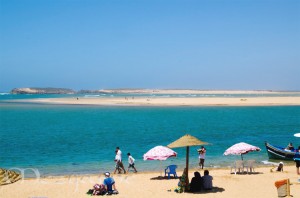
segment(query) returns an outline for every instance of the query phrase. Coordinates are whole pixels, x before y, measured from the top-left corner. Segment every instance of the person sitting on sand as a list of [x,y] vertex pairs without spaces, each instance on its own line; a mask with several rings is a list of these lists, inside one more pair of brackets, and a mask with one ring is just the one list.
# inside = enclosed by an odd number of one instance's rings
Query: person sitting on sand
[[186,187],[189,181],[188,181],[186,168],[185,168],[181,177],[179,177],[178,187],[175,189],[175,192],[181,193],[186,191],[187,190]]
[[110,178],[110,174],[111,173],[107,172],[103,175],[105,175],[105,180],[104,178],[103,184],[105,185],[105,189],[108,195],[109,194],[118,194],[118,191],[117,191],[114,179],[111,176]]
[[213,185],[212,184],[213,177],[209,175],[209,171],[207,170],[204,171],[204,176],[202,177],[203,185],[203,189],[206,190],[212,190]]
[[202,180],[200,173],[197,170],[195,173],[194,171],[194,176],[191,181],[190,186],[190,191],[193,192],[197,192],[201,191],[203,183]]
[[275,166],[269,170],[271,171],[269,172],[274,172],[275,167],[276,169],[276,172],[283,172],[283,166],[284,166],[283,162],[279,162],[278,166],[276,167]]
[[106,192],[105,186],[102,184],[98,185],[100,184],[95,184],[93,187],[93,193],[90,195],[104,195]]
[[280,162],[276,170],[276,171],[281,172],[283,172],[283,162]]

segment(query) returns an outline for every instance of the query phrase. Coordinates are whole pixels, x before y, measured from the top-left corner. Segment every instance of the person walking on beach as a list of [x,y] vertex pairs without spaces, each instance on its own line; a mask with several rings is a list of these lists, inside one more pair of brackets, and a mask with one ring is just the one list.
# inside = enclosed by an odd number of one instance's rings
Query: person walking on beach
[[205,150],[204,146],[201,146],[201,149],[198,149],[199,157],[199,164],[200,168],[202,168],[203,170],[205,158],[206,152],[206,148]]
[[125,175],[126,173],[126,171],[122,162],[122,153],[119,147],[116,147],[116,152],[118,153],[116,153],[119,157],[119,166],[124,172]]
[[129,168],[133,168],[135,173],[137,172],[137,171],[134,165],[135,165],[134,163],[135,159],[132,157],[130,153],[127,153],[128,158],[128,162],[129,164],[127,172],[129,172]]
[[116,164],[115,166],[114,175],[118,170],[119,175],[121,173],[120,162],[120,158],[118,154],[117,155],[117,151],[115,151],[116,155],[115,156],[115,160],[114,160]]

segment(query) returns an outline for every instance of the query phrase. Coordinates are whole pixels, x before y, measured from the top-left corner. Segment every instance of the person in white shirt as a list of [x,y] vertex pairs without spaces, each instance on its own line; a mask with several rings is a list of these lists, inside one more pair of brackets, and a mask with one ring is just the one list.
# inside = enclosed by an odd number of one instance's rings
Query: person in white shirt
[[124,174],[126,174],[126,171],[122,162],[122,153],[119,147],[116,147],[116,155],[120,156],[119,157],[119,163],[118,163],[120,168],[124,171]]
[[128,162],[129,164],[127,172],[129,172],[129,168],[133,168],[135,173],[137,172],[137,171],[134,165],[135,165],[134,163],[135,159],[132,157],[130,153],[127,153],[128,158]]
[[114,175],[118,170],[118,173],[121,173],[120,162],[120,157],[117,153],[117,151],[114,153],[116,153],[115,160],[114,160],[116,164],[115,167]]
[[199,156],[199,165],[203,170],[205,158],[206,152],[206,148],[205,150],[204,146],[201,146],[201,149],[198,150]]

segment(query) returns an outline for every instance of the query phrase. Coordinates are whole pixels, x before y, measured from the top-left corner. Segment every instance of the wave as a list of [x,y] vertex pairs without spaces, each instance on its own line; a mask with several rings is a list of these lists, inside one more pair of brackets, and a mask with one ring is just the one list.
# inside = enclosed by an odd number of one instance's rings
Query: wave
[[91,94],[87,95],[84,95],[85,98],[93,98],[104,97],[108,94]]
[[264,163],[262,164],[269,165],[276,165],[276,167],[279,163],[278,161],[278,163],[267,161],[269,160],[265,160],[260,162]]
[[1,91],[0,95],[10,95],[10,93],[2,92]]

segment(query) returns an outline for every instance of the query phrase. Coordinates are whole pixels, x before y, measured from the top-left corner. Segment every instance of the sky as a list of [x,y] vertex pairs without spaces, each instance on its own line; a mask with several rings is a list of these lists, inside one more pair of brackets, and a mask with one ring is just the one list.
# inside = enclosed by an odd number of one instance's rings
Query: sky
[[0,91],[9,91],[14,88],[27,87],[43,87],[70,88],[75,90],[90,89],[142,88],[149,89],[258,90],[300,90],[300,1],[296,0],[0,0]]

